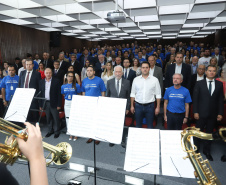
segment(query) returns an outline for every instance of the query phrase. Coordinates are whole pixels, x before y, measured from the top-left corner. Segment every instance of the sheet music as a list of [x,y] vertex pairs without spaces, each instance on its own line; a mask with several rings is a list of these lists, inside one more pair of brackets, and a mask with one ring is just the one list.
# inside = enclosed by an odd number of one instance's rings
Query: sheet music
[[133,128],[129,128],[128,138],[126,152],[124,167],[124,170],[131,172],[135,172],[153,174],[159,174],[159,167],[160,169],[159,162],[159,130],[157,129],[153,129]]
[[77,95],[73,95],[71,106],[70,113],[68,128],[68,134],[71,135],[82,137],[91,138],[96,137],[94,136],[96,113],[97,115],[97,109],[98,97],[85,96]]
[[116,144],[120,144],[121,143],[124,124],[126,107],[127,99],[115,98],[103,97],[99,97],[98,102],[98,109],[96,121],[95,134],[95,139]]
[[183,131],[176,131],[162,130],[160,131],[161,141],[161,153],[162,175],[163,175],[188,178],[195,178],[194,175],[194,169],[189,159],[184,160],[183,157],[187,157],[187,153],[182,150],[181,143],[181,132]]
[[28,112],[33,98],[36,90],[31,88],[16,88],[14,95],[11,102],[4,119],[8,120],[9,121],[24,122],[26,121]]

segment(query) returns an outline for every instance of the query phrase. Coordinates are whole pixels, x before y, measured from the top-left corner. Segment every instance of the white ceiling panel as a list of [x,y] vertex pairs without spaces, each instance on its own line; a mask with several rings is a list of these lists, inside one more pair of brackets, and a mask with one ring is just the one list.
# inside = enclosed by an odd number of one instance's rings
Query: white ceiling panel
[[[226,0],[140,0],[118,0],[118,5],[116,8],[116,0],[31,0],[0,0],[0,20],[8,23],[26,26],[32,28],[48,32],[53,31],[61,31],[63,35],[94,41],[107,39],[112,40],[141,39],[155,39],[160,38],[167,39],[188,37],[195,38],[204,37],[226,27]],[[126,21],[121,23],[111,23],[107,18],[107,13],[117,10],[125,12]]]

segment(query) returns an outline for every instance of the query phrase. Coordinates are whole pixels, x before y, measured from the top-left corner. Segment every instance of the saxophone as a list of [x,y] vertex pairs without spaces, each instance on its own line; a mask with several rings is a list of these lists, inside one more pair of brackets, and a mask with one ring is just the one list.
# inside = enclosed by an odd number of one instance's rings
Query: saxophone
[[189,127],[185,129],[184,129],[182,133],[181,134],[181,144],[184,151],[187,152],[188,156],[184,157],[184,159],[189,158],[195,170],[194,173],[196,179],[198,184],[203,185],[219,185],[221,184],[219,180],[213,170],[208,160],[203,160],[203,159],[200,153],[196,153],[197,147],[191,144],[191,137],[193,136],[201,139],[210,140],[222,140],[226,143],[226,128],[222,128],[218,131],[212,134],[207,134],[203,132],[200,131],[200,129],[193,127]]

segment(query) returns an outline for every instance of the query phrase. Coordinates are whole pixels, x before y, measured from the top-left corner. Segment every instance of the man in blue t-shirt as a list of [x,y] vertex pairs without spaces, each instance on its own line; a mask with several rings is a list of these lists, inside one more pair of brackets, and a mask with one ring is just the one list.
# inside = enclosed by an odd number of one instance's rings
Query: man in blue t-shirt
[[[82,83],[82,95],[89,96],[97,96],[95,97],[101,96],[105,96],[106,87],[105,86],[104,81],[100,78],[96,76],[95,75],[95,71],[93,66],[89,66],[87,69],[87,78],[84,79]],[[91,143],[93,140],[90,138],[91,139],[87,140],[87,143]],[[95,144],[99,145],[100,141],[95,141]]]
[[9,99],[10,101],[11,96],[13,96],[17,87],[18,87],[19,80],[19,76],[16,75],[16,73],[15,66],[11,65],[8,68],[8,76],[4,77],[1,84],[2,90],[2,97],[4,106],[7,106],[8,104]]
[[183,75],[181,74],[175,73],[173,76],[173,82],[174,86],[169,87],[166,91],[164,97],[164,119],[167,123],[167,129],[172,130],[181,130],[183,124],[187,123],[188,119],[189,111],[189,103],[191,103],[192,102],[190,94],[188,89],[182,86],[181,85],[181,84],[183,80]]

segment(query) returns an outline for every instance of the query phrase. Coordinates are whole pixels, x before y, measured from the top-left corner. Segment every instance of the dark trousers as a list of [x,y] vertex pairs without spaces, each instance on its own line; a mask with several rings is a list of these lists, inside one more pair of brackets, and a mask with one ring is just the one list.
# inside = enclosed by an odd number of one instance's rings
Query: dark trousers
[[147,125],[148,128],[153,128],[154,114],[155,116],[154,111],[155,111],[154,108],[154,103],[146,104],[147,105],[142,105],[136,102],[135,105],[135,113],[136,127],[138,128],[142,128],[143,119],[145,116]]
[[[204,129],[206,129],[205,133],[213,133],[213,130],[217,120],[215,119],[217,118],[199,118],[199,120],[197,120],[196,124],[196,128],[200,128],[200,131],[204,132]],[[211,141],[209,140],[202,140],[203,144],[203,152],[208,153],[210,153],[211,145]],[[201,139],[194,137],[194,143],[197,147],[199,149],[200,147]]]
[[183,118],[184,120],[185,115],[184,113],[180,114],[167,112],[167,129],[170,130],[181,130],[182,128],[183,122]]
[[46,107],[45,109],[46,113],[46,117],[48,128],[48,132],[55,132],[55,134],[59,134],[60,132],[60,124],[59,113],[57,109],[57,107],[51,107],[50,102],[48,101],[46,101]]
[[2,118],[4,114],[5,110],[3,103],[3,99],[1,97],[0,99],[0,117]]

